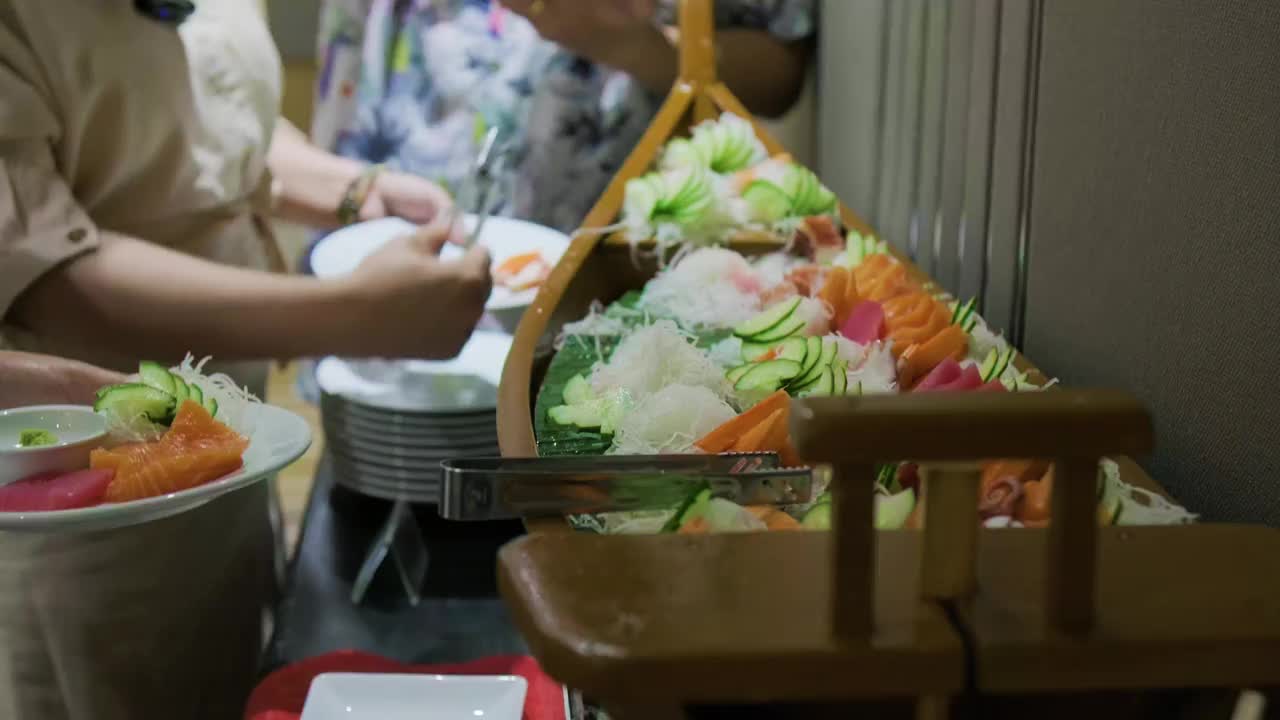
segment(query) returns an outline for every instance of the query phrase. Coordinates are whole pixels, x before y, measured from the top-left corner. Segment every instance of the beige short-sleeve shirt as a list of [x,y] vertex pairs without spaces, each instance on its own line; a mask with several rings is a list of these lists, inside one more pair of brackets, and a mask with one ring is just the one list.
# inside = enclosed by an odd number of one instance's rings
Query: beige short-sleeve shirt
[[[56,265],[97,246],[108,233],[124,234],[230,265],[265,269],[277,259],[263,217],[270,207],[270,181],[264,162],[279,107],[282,68],[258,0],[202,0],[193,16],[178,28],[141,15],[130,0],[8,0],[0,5],[0,319],[25,289]],[[11,326],[0,326],[0,345],[65,354],[106,365],[120,361],[94,356],[91,350],[59,346]]]

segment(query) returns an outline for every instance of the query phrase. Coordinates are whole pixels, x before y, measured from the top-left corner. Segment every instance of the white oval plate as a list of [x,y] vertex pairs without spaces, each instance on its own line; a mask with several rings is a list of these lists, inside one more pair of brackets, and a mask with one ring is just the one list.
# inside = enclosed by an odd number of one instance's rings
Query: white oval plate
[[[320,278],[340,277],[349,274],[368,256],[390,240],[412,233],[418,226],[399,218],[385,218],[344,227],[326,236],[317,243],[312,252],[310,262],[313,273]],[[488,249],[495,267],[512,256],[537,251],[550,266],[556,265],[570,244],[569,236],[556,230],[529,222],[505,217],[489,217],[477,242]],[[495,286],[485,307],[490,310],[501,310],[528,306],[537,295],[537,287],[518,292]],[[464,253],[460,247],[450,244],[442,248],[441,257],[446,260],[456,259]],[[466,215],[463,227],[469,234],[477,221],[474,215]]]
[[261,405],[241,469],[210,483],[166,495],[122,503],[112,503],[74,510],[27,513],[0,513],[0,530],[24,532],[80,532],[106,530],[140,524],[169,517],[198,507],[226,493],[243,488],[268,477],[294,462],[306,452],[312,440],[311,431],[305,420],[289,411],[271,405]]

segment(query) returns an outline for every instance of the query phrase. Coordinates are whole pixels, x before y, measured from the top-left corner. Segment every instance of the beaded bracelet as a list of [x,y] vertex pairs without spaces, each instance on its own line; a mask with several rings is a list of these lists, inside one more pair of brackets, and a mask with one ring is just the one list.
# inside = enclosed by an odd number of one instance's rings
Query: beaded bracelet
[[385,167],[381,164],[367,166],[360,175],[350,183],[339,204],[337,211],[338,220],[343,225],[349,225],[358,219],[360,210],[366,201],[376,179]]

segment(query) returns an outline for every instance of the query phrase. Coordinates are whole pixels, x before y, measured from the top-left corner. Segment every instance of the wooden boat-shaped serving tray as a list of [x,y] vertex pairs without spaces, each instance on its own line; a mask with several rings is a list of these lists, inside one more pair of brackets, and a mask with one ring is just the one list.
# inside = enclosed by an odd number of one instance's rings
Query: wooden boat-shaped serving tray
[[[693,124],[717,117],[722,112],[731,112],[751,121],[760,140],[772,156],[787,152],[715,76],[710,13],[704,3],[684,2],[681,9],[681,36],[705,40],[681,43],[681,76],[649,128],[584,221],[582,227],[520,321],[502,376],[498,400],[498,435],[503,456],[526,457],[538,455],[533,416],[535,398],[553,354],[552,342],[564,324],[583,318],[593,302],[612,302],[628,291],[641,289],[659,270],[653,253],[637,253],[624,233],[603,234],[590,229],[612,226],[620,214],[626,183],[648,171],[668,140],[687,131]],[[750,257],[779,250],[783,241],[774,235],[743,231],[729,241],[728,247]],[[1131,458],[1116,457],[1123,481],[1160,494],[1166,494]],[[890,252],[922,287],[937,287],[935,283],[896,247],[889,245]],[[874,229],[841,202],[840,215],[845,228],[874,236]],[[527,527],[541,531],[566,531],[570,526],[562,519],[526,518]],[[1014,363],[1036,384],[1045,384],[1049,379],[1021,354]],[[641,250],[654,248],[651,242],[639,244]]]
[[[574,535],[563,518],[526,518],[531,534],[503,548],[499,561],[499,586],[534,655],[554,677],[601,700],[619,720],[684,718],[683,708],[704,703],[836,702],[834,712],[807,717],[892,717],[845,704],[909,700],[914,718],[946,719],[958,698],[979,695],[1008,702],[979,710],[973,717],[1095,717],[1175,717],[1162,710],[1146,713],[1111,696],[1102,698],[1092,691],[1161,688],[1280,687],[1280,531],[1249,526],[1097,527],[1094,488],[1099,456],[1115,457],[1125,482],[1157,492],[1161,489],[1127,456],[1149,452],[1153,438],[1145,408],[1124,393],[1067,389],[1041,393],[947,393],[796,400],[791,426],[802,458],[833,466],[833,532],[633,536]],[[656,263],[636,263],[626,237],[579,233],[518,326],[499,390],[498,433],[504,456],[537,455],[532,402],[552,357],[552,340],[565,323],[582,318],[593,301],[609,302],[641,286],[657,272]],[[626,182],[648,170],[667,139],[723,112],[752,117],[715,76],[711,0],[681,1],[680,79],[641,141],[583,223],[588,229],[609,226],[618,217]],[[1012,450],[1055,461],[1053,521],[1047,529],[980,530],[976,521],[977,459],[1010,456]],[[870,492],[875,462],[908,458],[922,461],[924,530],[872,530]],[[728,244],[746,256],[777,250],[777,238],[743,234]],[[873,235],[864,220],[841,205],[846,227]],[[908,258],[893,250],[915,281],[933,284]],[[755,131],[771,154],[785,151],[758,123]],[[1023,358],[1018,367],[1040,385],[1048,379]],[[1031,693],[1033,705],[1016,704]]]

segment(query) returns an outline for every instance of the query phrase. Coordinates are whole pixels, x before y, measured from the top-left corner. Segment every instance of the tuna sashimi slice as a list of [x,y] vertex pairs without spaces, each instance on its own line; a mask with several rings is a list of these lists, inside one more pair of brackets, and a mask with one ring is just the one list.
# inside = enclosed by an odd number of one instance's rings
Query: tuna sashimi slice
[[840,330],[841,335],[853,341],[863,345],[868,344],[884,337],[885,313],[881,304],[874,301],[863,301],[854,306]]
[[82,470],[64,474],[45,473],[31,477],[0,487],[0,512],[46,512],[90,507],[101,503],[114,474],[112,470]]
[[979,387],[978,390],[983,391],[1007,392],[1008,390],[1002,382],[998,380],[991,380]]
[[962,368],[954,359],[946,358],[936,366],[919,382],[914,391],[923,392],[942,389],[959,379],[962,375]]
[[964,391],[975,390],[983,385],[981,374],[977,366],[973,365],[965,365],[962,370],[960,376],[951,382],[943,386],[935,388],[935,390],[942,391]]

